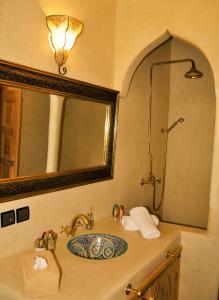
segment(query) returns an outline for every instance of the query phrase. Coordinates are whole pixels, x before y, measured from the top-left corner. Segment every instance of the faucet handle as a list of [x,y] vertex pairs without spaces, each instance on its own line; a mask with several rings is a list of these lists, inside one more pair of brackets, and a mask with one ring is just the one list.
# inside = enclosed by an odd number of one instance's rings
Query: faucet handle
[[62,226],[61,224],[61,233],[60,231],[61,234],[64,233],[68,236],[69,235],[71,230],[70,226]]

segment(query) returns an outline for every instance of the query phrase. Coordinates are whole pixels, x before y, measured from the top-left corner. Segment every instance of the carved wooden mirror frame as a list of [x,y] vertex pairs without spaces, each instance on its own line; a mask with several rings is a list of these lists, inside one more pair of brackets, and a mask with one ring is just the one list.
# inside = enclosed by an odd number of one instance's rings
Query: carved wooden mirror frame
[[106,152],[106,163],[102,166],[78,170],[74,171],[70,170],[66,171],[51,173],[47,173],[40,175],[18,177],[9,179],[5,178],[0,180],[0,202],[4,202],[33,195],[55,191],[86,184],[111,179],[113,178],[113,171],[115,144],[117,121],[118,95],[118,91],[113,90],[67,78],[20,65],[0,60],[0,84],[3,85],[35,90],[52,94],[56,94],[70,97],[74,97],[87,101],[93,101],[103,103],[109,105],[109,121],[108,142]]

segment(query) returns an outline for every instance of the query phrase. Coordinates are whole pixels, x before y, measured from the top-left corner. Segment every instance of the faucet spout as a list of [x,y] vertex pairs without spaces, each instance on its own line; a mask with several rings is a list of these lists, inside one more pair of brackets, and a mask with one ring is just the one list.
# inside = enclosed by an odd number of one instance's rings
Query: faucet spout
[[77,214],[73,219],[70,226],[61,226],[61,232],[59,233],[66,233],[67,236],[72,235],[70,236],[74,236],[76,231],[78,227],[82,226],[88,228],[89,222],[89,217],[83,214]]
[[73,237],[74,236],[76,231],[78,227],[82,226],[86,227],[89,223],[88,217],[87,216],[83,214],[78,214],[80,215],[76,215],[73,219],[70,227],[71,228],[70,233]]

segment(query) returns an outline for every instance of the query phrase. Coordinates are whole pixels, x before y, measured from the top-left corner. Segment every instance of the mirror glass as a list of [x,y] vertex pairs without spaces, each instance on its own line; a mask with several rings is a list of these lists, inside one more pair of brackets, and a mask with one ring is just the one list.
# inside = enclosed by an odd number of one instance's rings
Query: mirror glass
[[34,69],[13,63],[0,60],[0,202],[10,201],[16,199],[96,182],[112,179],[113,175],[116,130],[117,126],[118,91]]
[[107,130],[109,105],[102,103],[81,100],[76,98],[66,97],[31,90],[23,89],[8,86],[0,88],[1,97],[0,99],[1,107],[0,111],[1,129],[1,163],[0,167],[1,173],[1,178],[10,178],[22,176],[28,176],[59,171],[85,169],[92,167],[104,165],[106,157],[107,135]]

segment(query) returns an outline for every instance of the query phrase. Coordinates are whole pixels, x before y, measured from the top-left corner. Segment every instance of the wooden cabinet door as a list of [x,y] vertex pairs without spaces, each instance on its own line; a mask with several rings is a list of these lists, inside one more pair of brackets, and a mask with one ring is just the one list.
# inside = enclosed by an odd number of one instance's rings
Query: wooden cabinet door
[[162,273],[148,289],[145,294],[144,298],[142,299],[155,300],[177,300],[178,298],[178,294],[179,274],[180,260],[178,257],[177,260],[166,269],[164,273]]
[[[130,291],[130,294],[125,298],[128,300],[136,300],[140,299],[145,300],[177,300],[178,298],[179,275],[180,267],[180,260],[181,246],[169,254],[165,260],[158,266],[155,269],[149,276],[147,276],[140,286],[133,292]],[[136,295],[137,291],[141,293],[141,295]]]
[[20,142],[20,134],[21,112],[22,94],[22,90],[17,88],[9,87],[2,87],[0,90],[1,112],[1,129],[0,136],[1,134],[0,143],[0,178],[9,178],[16,177],[18,174],[19,154]]

